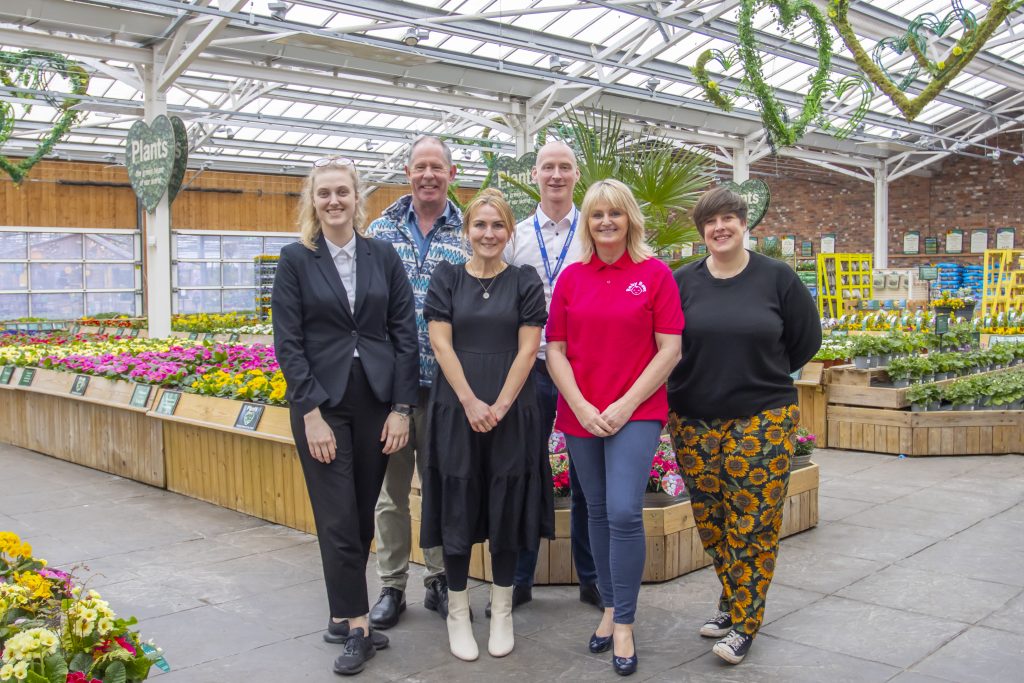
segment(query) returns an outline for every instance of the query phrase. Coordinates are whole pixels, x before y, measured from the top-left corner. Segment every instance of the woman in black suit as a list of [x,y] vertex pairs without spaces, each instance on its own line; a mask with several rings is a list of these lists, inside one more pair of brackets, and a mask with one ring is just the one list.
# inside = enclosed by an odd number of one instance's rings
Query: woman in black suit
[[320,547],[331,614],[324,640],[345,644],[333,667],[337,674],[355,674],[362,670],[367,660],[389,643],[384,635],[370,632],[365,569],[374,530],[374,509],[387,467],[387,456],[405,446],[408,439],[410,410],[418,391],[418,348],[412,291],[400,259],[391,244],[359,235],[364,216],[357,170],[349,160],[334,157],[317,160],[302,186],[299,212],[300,242],[282,248],[271,299],[276,356],[286,379],[292,430],[312,505]]

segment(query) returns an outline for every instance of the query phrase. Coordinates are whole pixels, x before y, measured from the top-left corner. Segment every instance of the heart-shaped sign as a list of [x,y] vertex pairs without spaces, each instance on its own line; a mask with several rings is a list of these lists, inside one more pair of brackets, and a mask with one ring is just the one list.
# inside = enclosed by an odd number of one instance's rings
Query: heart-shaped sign
[[535,197],[524,189],[532,184],[531,171],[536,162],[536,153],[531,152],[523,155],[518,159],[506,156],[498,157],[494,162],[496,171],[495,176],[494,186],[501,191],[510,205],[517,221],[523,220],[535,212],[537,205],[537,201]]
[[187,165],[188,155],[188,140],[187,129],[182,119],[173,115],[170,120],[174,134],[175,150],[173,167],[168,187],[168,195],[169,203],[173,202],[182,185]]
[[[980,50],[1008,15],[1024,5],[1024,0],[992,0],[986,18],[974,30],[968,31],[957,42],[950,53],[954,61],[950,64],[937,64],[932,65],[938,75],[915,97],[910,98],[874,63],[857,38],[849,22],[849,12],[850,0],[833,0],[829,14],[836,29],[860,68],[890,99],[908,121],[913,121],[925,106],[937,97],[941,92],[962,70]],[[917,34],[908,37],[908,47],[913,51],[919,64],[926,59]]]
[[[829,73],[832,48],[832,39],[825,17],[810,0],[742,0],[736,29],[740,38],[738,49],[745,68],[746,79],[761,110],[762,120],[774,146],[792,146],[802,137],[808,125],[820,115],[822,99],[828,88],[827,78]],[[772,7],[778,12],[777,20],[786,31],[792,30],[802,16],[810,21],[817,45],[819,64],[811,79],[811,84],[797,118],[791,120],[784,107],[775,95],[774,88],[765,81],[759,46],[754,35],[753,18],[757,11],[766,7]]]
[[175,156],[175,136],[172,122],[164,115],[158,115],[151,125],[139,120],[130,128],[126,141],[126,165],[130,183],[135,193],[148,212],[154,211],[160,200],[168,189],[174,170]]
[[743,197],[748,206],[747,223],[747,228],[752,231],[763,219],[768,209],[770,202],[770,190],[764,181],[756,179],[749,179],[741,184],[730,181],[721,182],[720,185],[729,189]]
[[[23,52],[12,52],[0,51],[0,83],[7,87],[47,91],[53,93],[63,93],[72,97],[59,95],[46,97],[47,104],[57,110],[58,116],[52,128],[39,140],[36,148],[32,154],[17,163],[0,154],[0,167],[17,183],[21,183],[31,169],[38,161],[51,152],[53,148],[68,132],[80,113],[71,108],[80,101],[73,96],[86,94],[90,78],[81,66],[61,55],[37,50],[28,50]],[[7,102],[0,105],[0,147],[13,134],[17,106],[21,106],[25,113],[29,112],[34,101],[32,95],[14,93],[15,97],[25,102],[16,104]]]

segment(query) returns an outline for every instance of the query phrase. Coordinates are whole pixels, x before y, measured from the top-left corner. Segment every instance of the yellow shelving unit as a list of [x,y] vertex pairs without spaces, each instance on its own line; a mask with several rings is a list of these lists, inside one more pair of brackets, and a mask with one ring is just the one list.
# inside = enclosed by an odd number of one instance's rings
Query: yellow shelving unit
[[988,317],[1013,310],[1019,312],[1024,311],[1024,250],[986,250],[984,256],[984,286],[982,302],[982,317]]
[[824,318],[837,318],[844,313],[844,300],[857,299],[873,299],[873,256],[869,254],[819,254],[817,271],[818,287],[818,300],[819,314]]

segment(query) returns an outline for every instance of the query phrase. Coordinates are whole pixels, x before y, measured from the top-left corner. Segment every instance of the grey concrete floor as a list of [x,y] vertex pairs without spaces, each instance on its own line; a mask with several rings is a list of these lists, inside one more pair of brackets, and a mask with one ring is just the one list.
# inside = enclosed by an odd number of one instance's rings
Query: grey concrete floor
[[[641,589],[637,628],[639,672],[632,680],[665,681],[799,682],[998,683],[1024,680],[1024,456],[900,459],[890,456],[823,450],[814,459],[821,465],[820,526],[783,541],[763,629],[744,663],[731,667],[709,652],[713,641],[698,637],[697,629],[718,596],[717,582],[710,568]],[[327,613],[317,545],[314,537],[205,503],[6,445],[0,445],[5,495],[0,500],[0,529],[18,532],[55,566],[72,567],[107,599],[120,616],[137,615],[144,638],[154,638],[164,649],[173,671],[155,676],[162,683],[281,683],[338,680],[329,667],[341,648],[320,639]],[[409,608],[398,627],[388,631],[393,646],[373,659],[358,681],[617,681],[606,655],[589,655],[585,645],[600,615],[578,601],[575,587],[537,587],[534,601],[515,612],[516,650],[497,660],[486,655],[486,620],[478,618],[475,629],[484,655],[471,665],[450,656],[443,621],[422,607],[421,572],[415,566],[408,593]],[[488,587],[474,582],[471,596],[477,615],[482,617]],[[379,589],[371,558],[367,577],[372,597]]]

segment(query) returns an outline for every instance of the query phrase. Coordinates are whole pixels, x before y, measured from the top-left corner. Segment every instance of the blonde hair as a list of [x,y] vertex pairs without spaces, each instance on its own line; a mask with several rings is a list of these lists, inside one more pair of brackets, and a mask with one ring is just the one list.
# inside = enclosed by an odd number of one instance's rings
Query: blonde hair
[[463,212],[463,237],[467,237],[473,213],[482,206],[491,206],[497,210],[501,218],[505,223],[511,239],[514,235],[516,227],[516,221],[511,207],[500,191],[494,188],[485,188],[478,193],[469,203]]
[[654,256],[654,252],[646,242],[644,229],[645,219],[630,188],[620,181],[613,179],[596,181],[587,190],[580,209],[586,228],[580,232],[581,247],[580,262],[589,263],[595,252],[594,240],[589,228],[589,219],[595,205],[602,202],[625,212],[628,220],[626,247],[631,259],[635,263],[639,263]]
[[355,209],[353,219],[353,228],[358,234],[363,235],[366,213],[358,170],[351,162],[346,164],[333,163],[323,166],[313,166],[302,184],[297,215],[297,223],[300,233],[300,241],[308,250],[315,251],[317,247],[317,242],[322,233],[322,226],[316,212],[314,204],[314,193],[316,179],[322,174],[332,170],[343,170],[349,173],[355,194]]

